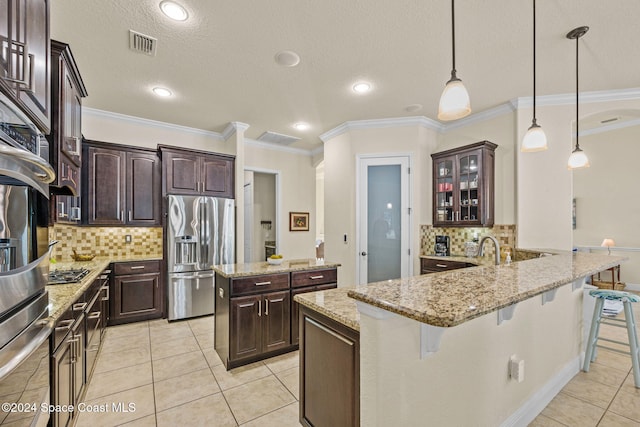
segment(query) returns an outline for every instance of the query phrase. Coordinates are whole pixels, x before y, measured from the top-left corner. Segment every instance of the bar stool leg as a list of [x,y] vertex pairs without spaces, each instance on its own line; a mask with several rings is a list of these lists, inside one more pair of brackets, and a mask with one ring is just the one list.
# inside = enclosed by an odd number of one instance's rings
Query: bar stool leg
[[631,355],[634,378],[635,387],[640,389],[640,354],[636,326],[632,307],[630,301],[624,301],[623,303],[625,314],[629,343],[631,351]]
[[590,331],[586,349],[584,362],[583,369],[584,372],[589,372],[590,363],[594,361],[596,355],[595,351],[596,345],[604,302],[604,298],[596,298],[596,301],[594,309]]

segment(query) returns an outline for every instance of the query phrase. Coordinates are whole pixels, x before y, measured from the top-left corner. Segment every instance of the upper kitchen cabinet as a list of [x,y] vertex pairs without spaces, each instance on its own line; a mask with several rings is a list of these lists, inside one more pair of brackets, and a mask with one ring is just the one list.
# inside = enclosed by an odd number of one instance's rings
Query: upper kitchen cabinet
[[81,163],[81,143],[82,139],[81,126],[81,108],[82,98],[88,95],[69,46],[67,44],[52,40],[51,45],[52,56],[51,61],[52,66],[51,73],[52,107],[51,133],[48,135],[50,156],[50,161],[57,171],[56,181],[51,185],[66,188],[73,196],[57,196],[51,205],[52,221],[77,223],[80,219],[79,201],[77,197],[80,193]]
[[161,146],[165,190],[164,194],[195,195],[201,195],[228,198],[234,198],[234,156],[189,150],[182,150]]
[[83,145],[83,210],[86,214],[86,223],[90,225],[113,225],[156,226],[161,225],[161,164],[156,151],[91,141]]
[[494,170],[496,145],[488,141],[482,141],[470,145],[432,154],[433,166],[433,225],[442,227],[459,226],[478,226],[489,227],[494,225]]
[[51,98],[50,79],[50,47],[49,0],[0,0],[0,91],[14,101],[29,117],[45,135],[50,132],[50,102]]

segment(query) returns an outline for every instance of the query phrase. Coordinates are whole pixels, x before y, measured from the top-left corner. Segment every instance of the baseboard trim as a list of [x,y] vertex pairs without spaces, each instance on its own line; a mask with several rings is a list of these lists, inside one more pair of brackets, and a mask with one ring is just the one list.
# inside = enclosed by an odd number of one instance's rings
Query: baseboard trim
[[533,421],[570,380],[579,372],[580,366],[581,356],[578,356],[567,364],[564,368],[532,396],[515,412],[502,423],[500,427],[514,427],[527,425]]

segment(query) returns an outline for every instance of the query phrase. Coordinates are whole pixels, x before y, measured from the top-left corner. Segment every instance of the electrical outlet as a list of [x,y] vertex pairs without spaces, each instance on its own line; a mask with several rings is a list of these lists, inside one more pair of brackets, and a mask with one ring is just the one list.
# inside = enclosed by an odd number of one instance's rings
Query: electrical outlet
[[131,243],[132,241],[132,236],[130,235],[125,235],[125,243]]
[[515,355],[511,355],[509,362],[509,373],[510,377],[520,383],[524,381],[524,370],[525,364],[524,360],[518,360]]

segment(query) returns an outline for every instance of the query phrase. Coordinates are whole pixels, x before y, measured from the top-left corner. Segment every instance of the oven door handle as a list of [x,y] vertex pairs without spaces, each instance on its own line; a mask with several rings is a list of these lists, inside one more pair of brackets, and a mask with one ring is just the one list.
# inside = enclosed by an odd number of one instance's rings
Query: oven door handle
[[[1,380],[35,352],[45,340],[47,340],[51,334],[53,329],[49,322],[42,320],[37,322],[38,326],[42,326],[42,329],[25,345],[21,347],[9,361],[0,366],[0,380]],[[9,353],[15,350],[9,345],[3,348],[0,352],[0,359],[5,352]],[[23,333],[28,331],[27,329]]]

